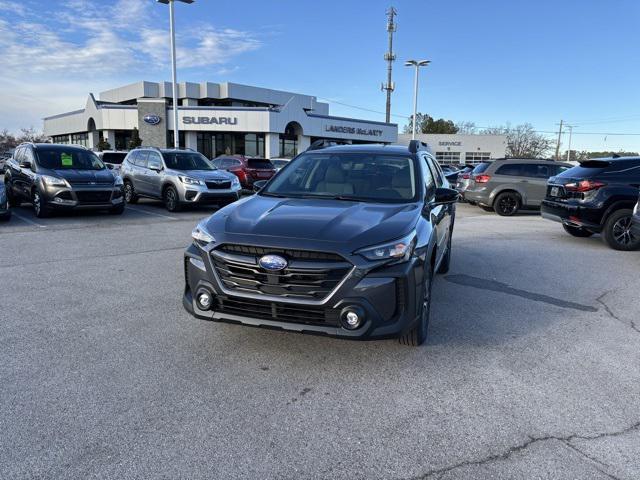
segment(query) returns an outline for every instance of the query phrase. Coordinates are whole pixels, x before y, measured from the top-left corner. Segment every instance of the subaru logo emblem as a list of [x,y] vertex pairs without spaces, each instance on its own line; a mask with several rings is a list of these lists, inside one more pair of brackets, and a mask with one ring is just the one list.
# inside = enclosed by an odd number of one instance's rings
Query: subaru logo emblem
[[286,268],[288,264],[287,260],[280,256],[276,255],[265,255],[260,258],[258,262],[261,267],[266,270],[271,271],[278,271],[282,270]]
[[157,115],[147,115],[143,117],[144,122],[145,122],[151,125],[158,125],[161,121],[161,117]]

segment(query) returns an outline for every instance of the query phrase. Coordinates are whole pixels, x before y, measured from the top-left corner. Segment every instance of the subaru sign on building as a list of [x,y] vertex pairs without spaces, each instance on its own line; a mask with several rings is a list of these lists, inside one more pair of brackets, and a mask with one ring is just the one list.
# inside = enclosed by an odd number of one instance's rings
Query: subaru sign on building
[[[179,83],[178,122],[181,146],[194,149],[211,158],[224,154],[236,154],[269,158],[280,157],[291,157],[304,150],[314,141],[320,139],[340,140],[352,143],[395,143],[398,138],[396,124],[333,116],[329,114],[329,105],[311,96],[232,83],[187,83]],[[126,149],[136,128],[143,145],[163,147],[173,144],[174,121],[171,83],[143,81],[103,92],[96,98],[90,93],[83,109],[44,118],[45,134],[57,143],[79,143],[93,149],[102,137],[115,149]]]

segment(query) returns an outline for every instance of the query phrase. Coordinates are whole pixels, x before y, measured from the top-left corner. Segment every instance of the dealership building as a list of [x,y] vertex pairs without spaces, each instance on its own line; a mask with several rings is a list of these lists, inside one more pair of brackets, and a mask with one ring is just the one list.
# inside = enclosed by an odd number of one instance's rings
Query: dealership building
[[[439,163],[456,165],[461,164],[476,164],[486,160],[506,157],[507,137],[503,135],[461,134],[417,134],[415,138],[428,144],[434,153]],[[402,134],[398,136],[398,143],[408,145],[412,137],[406,134]]]
[[[178,85],[178,116],[180,145],[196,150],[211,158],[224,154],[236,154],[269,158],[291,157],[307,148],[313,141],[321,139],[340,140],[352,143],[397,143],[397,124],[333,116],[329,115],[329,105],[311,96],[232,83],[193,83],[185,82]],[[163,148],[173,145],[174,120],[171,83],[143,81],[99,93],[98,99],[89,93],[85,108],[44,118],[44,133],[55,143],[72,143],[94,148],[103,137],[113,149],[126,150],[136,127],[143,145]]]

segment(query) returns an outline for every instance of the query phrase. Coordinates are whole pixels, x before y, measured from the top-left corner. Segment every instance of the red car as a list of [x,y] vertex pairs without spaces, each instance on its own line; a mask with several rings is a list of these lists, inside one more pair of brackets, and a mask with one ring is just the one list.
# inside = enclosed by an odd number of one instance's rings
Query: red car
[[260,180],[269,180],[276,172],[276,168],[269,160],[262,158],[248,158],[237,155],[224,155],[218,157],[213,160],[213,164],[216,168],[228,171],[236,175],[239,179],[241,184],[244,189],[252,190],[254,182]]

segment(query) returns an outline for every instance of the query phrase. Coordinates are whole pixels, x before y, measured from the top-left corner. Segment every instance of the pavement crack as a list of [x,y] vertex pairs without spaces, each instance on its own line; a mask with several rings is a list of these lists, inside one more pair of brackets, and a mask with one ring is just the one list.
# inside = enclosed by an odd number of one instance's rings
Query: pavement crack
[[[558,436],[552,435],[540,437],[535,437],[529,436],[527,441],[517,445],[510,447],[504,452],[493,454],[477,460],[465,460],[447,467],[431,470],[425,473],[415,477],[411,477],[411,480],[423,480],[439,478],[443,475],[459,468],[470,466],[479,466],[496,461],[507,460],[514,454],[525,450],[532,445],[536,443],[552,440],[558,441],[571,448],[586,458],[602,466],[607,466],[607,465],[585,454],[574,446],[569,444],[574,440],[594,440],[623,435],[640,428],[640,421],[630,426],[618,431],[612,432],[605,432],[592,435],[585,435],[573,434],[566,436]],[[601,472],[614,480],[618,478],[607,472],[603,471]]]
[[599,311],[595,307],[567,301],[546,295],[515,288],[507,284],[493,280],[486,279],[462,274],[455,274],[443,277],[446,281],[460,285],[473,287],[479,289],[497,292],[557,306],[581,311],[594,312]]
[[630,326],[634,330],[640,334],[640,327],[636,325],[633,319],[630,323],[630,325],[625,321],[615,314],[604,300],[607,295],[613,292],[613,290],[608,290],[610,291],[606,291],[597,298],[596,297],[596,302],[600,303],[609,316],[618,321],[625,324]]
[[596,458],[589,455],[585,452],[581,450],[576,446],[572,444],[568,441],[563,442],[566,446],[574,451],[581,456],[591,461],[596,469],[608,477],[614,480],[621,480],[614,475],[603,469],[612,468],[612,466],[601,461]]

